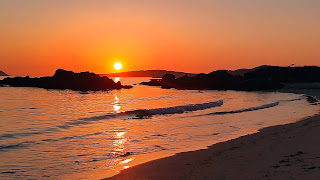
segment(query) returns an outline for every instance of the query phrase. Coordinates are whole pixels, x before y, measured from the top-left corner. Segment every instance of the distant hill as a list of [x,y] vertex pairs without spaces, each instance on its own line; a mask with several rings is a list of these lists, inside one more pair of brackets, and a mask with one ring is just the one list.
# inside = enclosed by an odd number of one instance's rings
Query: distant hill
[[[100,76],[117,77],[146,77],[161,78],[166,74],[172,74],[176,76],[176,78],[182,77],[186,75],[186,73],[184,72],[171,71],[163,70],[140,70],[138,71],[130,71],[118,73],[104,74],[100,74]],[[197,75],[198,74],[188,73],[187,73],[189,77],[193,77]]]
[[263,66],[259,66],[251,69],[239,69],[232,71],[233,70],[228,70],[228,73],[234,76],[242,76],[242,77],[247,73],[255,71],[260,69],[263,68],[269,67],[269,65],[261,65]]
[[10,76],[4,72],[0,70],[0,76]]

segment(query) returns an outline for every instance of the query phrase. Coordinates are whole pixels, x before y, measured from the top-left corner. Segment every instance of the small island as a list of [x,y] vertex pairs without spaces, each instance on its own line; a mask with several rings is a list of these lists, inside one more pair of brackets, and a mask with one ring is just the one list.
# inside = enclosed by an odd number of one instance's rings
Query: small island
[[15,87],[35,87],[47,89],[63,89],[61,90],[68,89],[78,91],[97,91],[101,90],[124,89],[128,89],[133,87],[131,86],[122,85],[120,81],[116,83],[111,79],[105,76],[101,77],[95,73],[85,72],[75,73],[71,71],[67,71],[62,69],[58,69],[53,76],[36,78],[30,78],[29,76],[23,77],[18,77],[10,78],[8,77],[0,81],[0,86],[6,86],[4,85]]
[[233,71],[227,70],[220,70],[214,71],[208,74],[201,73],[193,77],[185,76],[177,78],[172,74],[167,74],[162,77],[162,79],[152,79],[148,82],[142,82],[141,84],[145,85],[154,86],[160,86],[163,88],[188,89],[193,90],[228,90],[251,91],[255,91],[272,90],[279,89],[283,88],[285,84],[296,83],[305,83],[320,82],[320,67],[315,66],[293,67],[289,67],[269,66],[265,65],[250,69],[241,69]]

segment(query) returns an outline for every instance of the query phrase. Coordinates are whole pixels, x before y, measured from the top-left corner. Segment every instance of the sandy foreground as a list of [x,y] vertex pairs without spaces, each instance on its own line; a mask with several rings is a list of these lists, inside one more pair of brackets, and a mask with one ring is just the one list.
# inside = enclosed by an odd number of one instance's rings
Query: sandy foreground
[[128,169],[123,171],[119,174],[108,179],[162,179],[236,179],[300,179],[307,180],[311,179],[320,180],[320,114],[314,116],[295,123],[264,128],[257,133],[240,137],[235,139],[213,145],[207,149],[181,153],[168,157],[148,162]]

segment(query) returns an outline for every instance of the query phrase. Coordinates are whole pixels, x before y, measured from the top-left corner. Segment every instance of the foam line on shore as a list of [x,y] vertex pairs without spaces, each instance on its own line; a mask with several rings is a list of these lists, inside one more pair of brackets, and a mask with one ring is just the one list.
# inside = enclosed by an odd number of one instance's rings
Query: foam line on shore
[[[113,118],[129,116],[128,119],[131,116],[138,117],[136,118],[150,117],[154,115],[155,115],[178,114],[186,112],[196,111],[201,110],[222,106],[224,102],[222,101],[224,100],[218,100],[220,101],[215,101],[211,102],[196,104],[191,104],[179,106],[175,106],[164,108],[146,109],[142,109],[123,112],[116,114],[105,114],[107,115],[89,117],[78,119],[78,123],[80,121],[87,121],[85,122],[92,121],[106,119],[111,119]],[[68,125],[73,125],[77,124],[77,121],[72,121],[74,122],[69,122]]]
[[259,110],[270,108],[277,106],[281,103],[285,102],[289,102],[301,100],[306,99],[305,97],[301,97],[299,98],[286,100],[282,100],[275,102],[267,104],[266,104],[259,106],[246,108],[235,110],[227,111],[223,111],[210,113],[204,114],[193,116],[192,117],[204,116],[211,115],[218,115],[231,114],[247,112]]
[[207,115],[211,115],[226,114],[230,114],[239,113],[252,111],[264,109],[274,107],[278,105],[279,105],[280,102],[279,101],[277,102],[272,103],[268,104],[265,104],[260,106],[247,108],[236,110],[228,111],[216,112],[205,114]]
[[[0,134],[0,140],[9,139],[14,139],[18,137],[21,137],[37,135],[46,133],[50,132],[54,132],[60,129],[67,129],[72,127],[73,126],[80,125],[89,124],[95,121],[110,119],[119,118],[124,118],[124,117],[128,119],[133,118],[141,118],[150,117],[154,115],[159,115],[174,114],[193,111],[202,110],[210,108],[222,106],[224,101],[220,100],[219,101],[215,101],[206,103],[195,104],[191,104],[180,106],[176,106],[165,108],[146,109],[129,111],[123,112],[116,114],[105,114],[107,115],[89,117],[77,119],[58,125],[54,128],[49,128],[41,131],[29,133],[20,133],[4,134]],[[2,147],[5,148],[7,147]]]
[[[165,108],[161,108],[149,109],[129,111],[117,114],[112,114],[101,116],[92,117],[79,119],[74,121],[67,122],[62,125],[60,125],[56,126],[63,129],[67,129],[73,125],[78,125],[87,124],[91,122],[89,121],[95,121],[105,119],[115,118],[120,116],[131,116],[133,115],[139,118],[141,118],[145,116],[149,117],[153,115],[160,115],[171,114],[182,113],[188,111],[193,111],[202,110],[214,107],[222,106],[224,101],[220,100],[219,101],[197,104],[192,104],[181,106],[176,106]],[[37,142],[33,142],[28,141],[14,144],[7,144],[0,146],[0,151],[8,150],[9,149],[15,149],[36,143]],[[9,134],[0,135],[1,139],[10,138],[17,138],[17,136],[28,136],[40,134],[45,132],[41,131],[43,132],[31,133]],[[76,136],[72,137],[63,137],[60,139],[52,139],[42,140],[43,142],[46,141],[54,141],[66,139],[70,139],[77,138]],[[79,139],[83,136],[78,136]]]
[[173,114],[177,114],[186,112],[202,110],[210,108],[222,106],[223,105],[223,101],[221,100],[217,101],[205,103],[197,104],[190,104],[181,106],[177,106],[165,108],[148,109],[142,110],[135,110],[134,113],[138,113],[135,115],[140,116],[147,116],[158,115]]

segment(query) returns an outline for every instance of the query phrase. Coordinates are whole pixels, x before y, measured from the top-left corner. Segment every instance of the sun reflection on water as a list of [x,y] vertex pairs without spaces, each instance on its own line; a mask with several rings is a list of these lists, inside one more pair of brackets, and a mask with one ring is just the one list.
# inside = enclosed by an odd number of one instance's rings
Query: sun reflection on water
[[124,134],[126,134],[126,132],[119,132],[115,135],[119,138],[123,137]]
[[120,162],[119,164],[126,164],[134,160],[134,158],[128,158],[130,159],[126,159]]
[[119,111],[121,107],[118,105],[113,105],[114,109],[114,111],[119,112]]
[[113,148],[115,152],[116,152],[123,154],[124,152],[124,148],[125,150],[124,145],[127,141],[127,139],[123,138],[125,139],[122,139],[114,140],[113,144],[114,148]]
[[116,82],[120,81],[120,77],[115,77],[114,82],[118,83]]
[[114,138],[116,138],[113,142],[113,150],[116,152],[121,154],[122,156],[125,152],[125,143],[127,142],[127,138],[124,135],[127,133],[125,132],[115,132]]
[[119,97],[118,99],[117,95],[115,95],[113,106],[115,112],[119,113],[121,108],[120,104],[119,103]]
[[114,153],[118,156],[117,160],[114,161],[116,165],[117,166],[121,169],[126,169],[130,167],[130,162],[132,162],[135,158],[133,157],[125,159],[122,158],[125,157],[126,153],[126,147],[125,145],[128,140],[126,137],[127,132],[123,131],[117,131],[119,132],[115,132],[113,136],[115,139],[113,142],[113,149]]
[[128,163],[134,160],[134,158],[128,158],[130,159],[126,159],[120,162],[119,165],[124,165],[123,168],[124,169],[128,169],[130,166],[126,163]]

